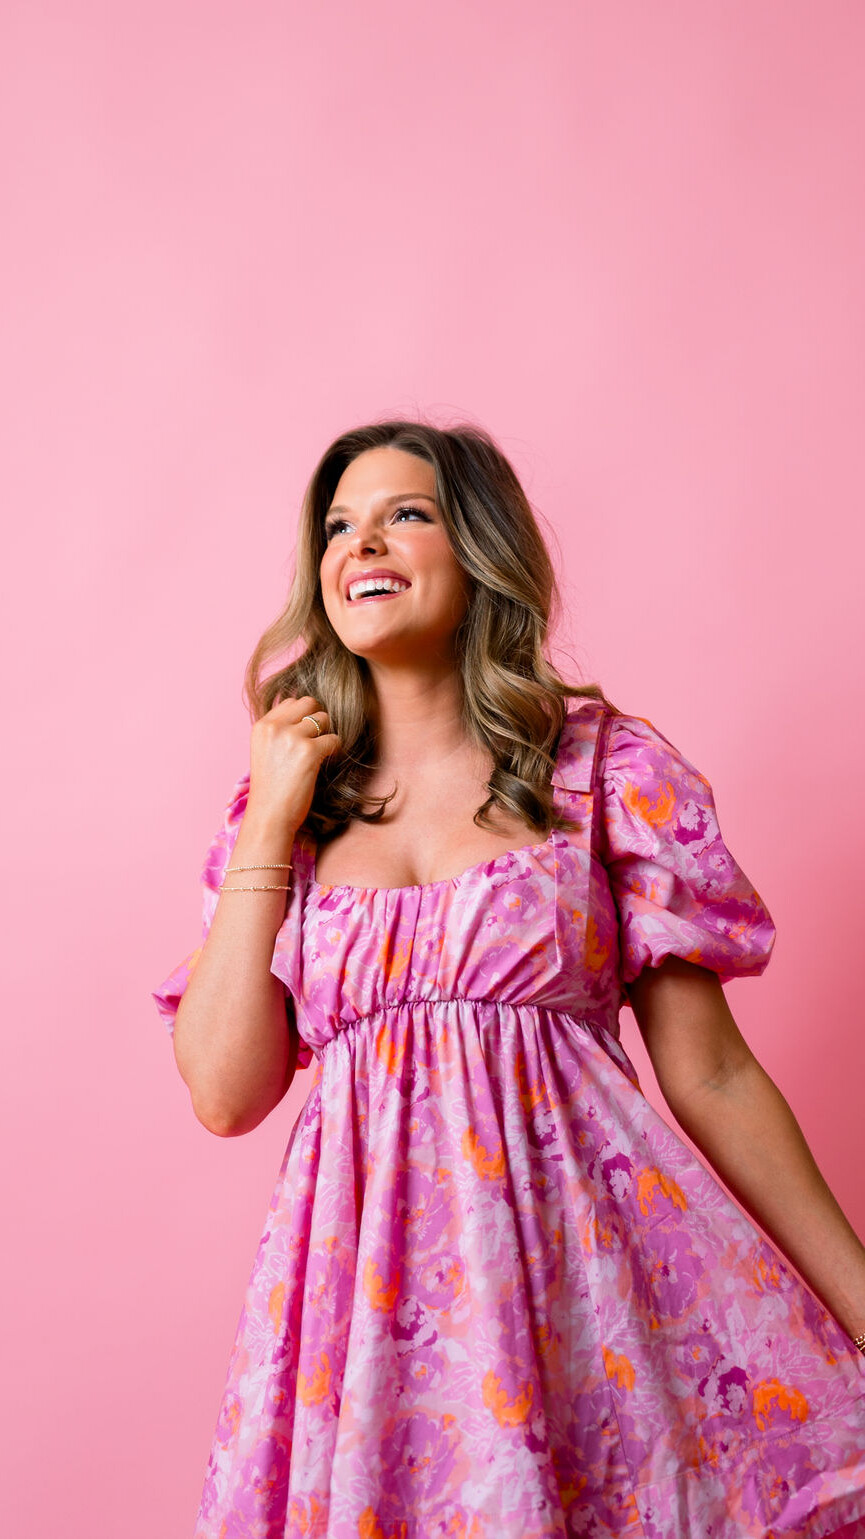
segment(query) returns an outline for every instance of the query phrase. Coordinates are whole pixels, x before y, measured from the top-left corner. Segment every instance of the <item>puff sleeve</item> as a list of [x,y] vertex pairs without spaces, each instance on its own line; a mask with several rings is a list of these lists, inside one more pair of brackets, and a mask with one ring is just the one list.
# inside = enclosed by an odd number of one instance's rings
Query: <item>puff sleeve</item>
[[[169,1033],[173,1035],[177,1010],[209,933],[219,898],[219,889],[236,842],[248,799],[250,777],[247,771],[235,784],[219,826],[207,850],[200,875],[203,894],[201,938],[197,947],[186,956],[152,994],[159,1014]],[[301,1038],[296,1067],[304,1067],[311,1061],[312,1051]]]
[[767,966],[775,940],[775,927],[768,910],[722,839],[710,782],[646,719],[620,715],[612,720],[603,772],[604,859],[619,918],[623,985],[633,981],[644,966],[656,967],[671,954],[716,972],[723,983],[737,977],[761,974]]

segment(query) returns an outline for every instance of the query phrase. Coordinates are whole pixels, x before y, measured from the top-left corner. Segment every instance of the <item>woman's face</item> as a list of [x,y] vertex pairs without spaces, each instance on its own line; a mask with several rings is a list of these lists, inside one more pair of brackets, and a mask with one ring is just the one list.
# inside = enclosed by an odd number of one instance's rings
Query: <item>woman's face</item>
[[[319,568],[324,607],[332,627],[348,650],[373,662],[394,663],[417,661],[425,664],[453,657],[453,637],[466,611],[470,583],[453,553],[436,499],[434,466],[417,456],[390,446],[364,451],[344,470],[325,518],[326,545]],[[390,591],[368,594],[354,586],[362,579],[383,581]]]

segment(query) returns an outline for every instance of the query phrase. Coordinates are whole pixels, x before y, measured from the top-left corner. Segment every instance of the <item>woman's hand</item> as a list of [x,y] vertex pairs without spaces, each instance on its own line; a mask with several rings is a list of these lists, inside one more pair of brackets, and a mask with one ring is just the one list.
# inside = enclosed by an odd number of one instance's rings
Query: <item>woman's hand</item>
[[[309,812],[320,766],[339,744],[338,736],[330,731],[328,714],[314,697],[286,697],[257,720],[252,727],[250,751],[250,785],[245,821],[258,827],[275,828],[291,835],[301,826]],[[323,730],[317,735],[311,722],[302,719],[311,715]]]

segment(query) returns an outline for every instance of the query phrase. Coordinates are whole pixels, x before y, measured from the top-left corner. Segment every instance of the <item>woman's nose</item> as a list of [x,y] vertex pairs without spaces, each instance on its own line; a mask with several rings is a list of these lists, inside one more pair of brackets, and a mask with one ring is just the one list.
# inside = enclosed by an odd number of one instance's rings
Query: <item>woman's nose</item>
[[372,553],[381,551],[386,547],[382,532],[377,527],[369,527],[365,529],[358,529],[353,537],[352,544],[356,553]]

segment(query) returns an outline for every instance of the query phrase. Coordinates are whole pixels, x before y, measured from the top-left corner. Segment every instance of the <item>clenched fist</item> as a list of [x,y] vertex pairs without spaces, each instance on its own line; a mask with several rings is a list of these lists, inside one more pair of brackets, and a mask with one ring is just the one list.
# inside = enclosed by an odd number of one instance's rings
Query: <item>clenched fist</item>
[[[247,813],[254,820],[293,835],[307,816],[313,797],[318,768],[339,744],[338,736],[330,731],[328,714],[313,696],[289,697],[279,702],[252,725],[250,750],[250,785]],[[312,721],[303,717],[312,717],[322,730],[319,736]]]

